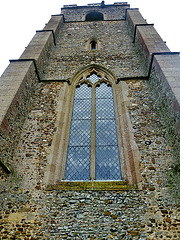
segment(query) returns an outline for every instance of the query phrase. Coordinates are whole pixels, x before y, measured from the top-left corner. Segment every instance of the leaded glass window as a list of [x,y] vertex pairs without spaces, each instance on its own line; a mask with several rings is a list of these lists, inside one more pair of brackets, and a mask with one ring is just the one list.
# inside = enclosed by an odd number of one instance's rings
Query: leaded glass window
[[103,78],[95,73],[92,73],[76,88],[75,93],[69,141],[65,174],[65,180],[121,180],[119,150],[118,145],[114,107],[112,88],[107,78]]
[[119,154],[117,140],[116,124],[115,120],[114,107],[113,101],[112,88],[107,86],[107,84],[103,83],[99,86],[101,87],[96,87],[95,104],[96,113],[95,117],[96,135],[96,179],[99,180],[112,180],[110,179],[116,180],[121,179],[120,172],[120,167]]
[[70,135],[68,150],[68,154],[66,167],[65,178],[68,180],[88,180],[90,173],[90,157],[91,135],[91,88],[84,84],[79,87],[81,88],[76,88],[73,110]]

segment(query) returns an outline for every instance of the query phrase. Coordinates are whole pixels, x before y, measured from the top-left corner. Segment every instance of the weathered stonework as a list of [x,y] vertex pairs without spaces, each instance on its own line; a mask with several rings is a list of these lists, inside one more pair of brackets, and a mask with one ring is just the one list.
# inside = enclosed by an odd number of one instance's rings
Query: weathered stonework
[[[4,117],[2,114],[2,122],[0,130],[0,141],[1,157],[1,161],[6,165],[11,172],[16,168],[14,163],[12,160],[14,149],[16,149],[24,122],[27,117],[31,104],[31,100],[34,93],[37,82],[37,78],[35,72],[34,74],[34,69],[33,64],[28,62],[24,63],[14,62],[9,67],[5,73],[3,74],[1,78],[4,83],[2,87],[2,110],[4,110]],[[13,70],[17,68],[17,64],[19,68],[23,67],[24,70],[22,72]],[[21,82],[20,74],[27,74],[23,77],[23,81]],[[9,81],[11,76],[13,81]],[[18,90],[16,93],[16,86]],[[13,80],[16,79],[16,81]]]
[[[46,191],[44,183],[42,179],[46,170],[47,157],[51,147],[53,134],[56,130],[55,126],[56,118],[56,109],[58,98],[62,85],[58,83],[40,84],[37,88],[33,98],[33,104],[29,116],[24,125],[21,140],[14,155],[14,161],[18,162],[18,171],[20,174],[21,181],[13,180],[13,183],[8,182],[12,179],[1,180],[1,236],[8,240],[12,237],[23,239],[27,238],[48,239],[74,239],[78,238],[83,239],[122,239],[138,239],[142,238],[147,239],[178,239],[179,229],[179,215],[177,207],[176,208],[178,199],[173,195],[173,199],[167,187],[167,171],[173,158],[170,145],[168,146],[162,130],[162,125],[156,108],[152,106],[153,101],[151,92],[148,83],[143,81],[128,81],[130,103],[129,110],[132,121],[135,136],[141,155],[140,170],[142,177],[142,191],[98,191],[94,192],[90,191]],[[178,194],[178,190],[173,194]]]
[[[142,64],[143,60],[137,55],[137,51],[136,46],[134,46],[132,42],[132,38],[128,35],[128,31],[126,22],[113,21],[109,22],[92,22],[76,23],[78,22],[64,24],[61,29],[59,37],[57,40],[57,45],[52,53],[50,60],[50,63],[45,71],[44,79],[52,80],[61,79],[71,79],[74,74],[80,69],[92,63],[98,64],[103,66],[110,70],[114,73],[116,77],[131,76],[140,76],[145,74],[145,70]],[[94,51],[88,51],[86,46],[89,39],[92,38],[98,39],[100,42],[100,50]],[[103,30],[106,29],[106,32]]]
[[[150,80],[150,85],[154,93],[156,106],[159,110],[161,114],[161,116],[167,129],[167,139],[169,135],[169,140],[178,145],[179,147],[180,133],[180,109],[178,101],[179,90],[178,83],[178,72],[180,72],[179,65],[180,62],[178,54],[173,57],[173,64],[172,61],[172,57],[167,55],[163,59],[165,59],[169,60],[168,63],[165,61],[160,61],[164,64],[163,65],[162,67],[166,70],[162,73],[160,69],[159,73],[157,73],[157,68],[159,68],[158,62],[156,60],[155,66],[152,73]],[[168,82],[165,78],[166,74],[168,75],[169,80]],[[162,56],[157,56],[160,57],[162,58]]]
[[93,12],[98,11],[104,14],[104,20],[124,20],[125,18],[125,11],[129,6],[129,4],[128,4],[124,2],[124,3],[115,4],[106,6],[107,5],[95,4],[90,4],[87,6],[66,6],[66,5],[62,8],[62,12],[61,12],[64,16],[65,22],[84,21],[85,19],[85,15],[90,12]]
[[[136,24],[147,24],[137,9],[124,10],[130,6],[120,3],[102,8],[98,5],[82,7],[67,6],[61,10],[64,15],[53,16],[42,32],[38,31],[20,59],[24,61],[12,61],[0,80],[0,98],[1,102],[0,113],[0,140],[1,160],[13,169],[15,173],[7,174],[0,166],[0,239],[50,239],[147,239],[179,239],[180,235],[179,192],[179,186],[177,182],[169,187],[169,176],[172,171],[172,163],[177,162],[179,151],[178,139],[179,129],[179,89],[180,69],[179,58],[178,54],[154,56],[150,78],[138,78],[147,74],[153,52],[170,52],[157,34],[153,26],[143,26],[137,27],[135,43],[132,43]],[[47,191],[46,175],[54,138],[57,133],[57,120],[62,101],[63,89],[70,85],[59,80],[72,81],[73,77],[86,66],[95,64],[113,73],[116,78],[130,77],[123,84],[127,93],[122,104],[126,107],[131,120],[131,129],[140,153],[139,171],[141,178],[142,190],[106,191],[75,191],[55,190]],[[91,10],[97,10],[104,13],[105,21],[85,22],[85,14]],[[99,49],[91,51],[87,48],[88,41],[94,38],[99,41]],[[176,178],[180,177],[177,172]]]
[[1,103],[0,114],[0,134],[1,142],[0,140],[1,160],[1,164],[6,171],[7,172],[16,170],[15,164],[12,160],[13,153],[18,143],[22,127],[25,119],[27,118],[29,110],[31,106],[31,101],[37,82],[40,82],[42,68],[44,68],[45,62],[48,63],[48,58],[54,44],[52,32],[47,30],[50,29],[53,31],[55,37],[59,29],[62,22],[63,16],[54,16],[49,22],[46,26],[43,31],[37,32],[32,40],[21,56],[19,60],[11,60],[10,64],[2,75],[0,79],[0,94],[1,92],[0,99]]

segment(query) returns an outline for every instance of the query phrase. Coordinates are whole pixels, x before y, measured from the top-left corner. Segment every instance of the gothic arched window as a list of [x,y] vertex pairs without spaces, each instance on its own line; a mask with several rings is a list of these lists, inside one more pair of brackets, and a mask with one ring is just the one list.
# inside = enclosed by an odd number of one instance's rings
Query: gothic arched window
[[59,97],[57,109],[57,115],[56,132],[53,138],[52,147],[49,157],[49,162],[45,176],[46,181],[50,189],[123,189],[128,188],[127,183],[133,186],[137,184],[141,188],[141,179],[139,173],[139,152],[133,136],[133,129],[131,124],[127,106],[128,106],[128,88],[126,82],[120,82],[116,85],[116,78],[110,71],[103,67],[95,64],[92,64],[77,72],[70,81],[70,85],[64,83]]
[[79,83],[78,88],[76,88],[74,100],[70,134],[65,175],[65,180],[121,180],[120,166],[120,162],[116,126],[112,89],[109,81],[102,78],[95,73],[93,73],[87,77],[85,82]]

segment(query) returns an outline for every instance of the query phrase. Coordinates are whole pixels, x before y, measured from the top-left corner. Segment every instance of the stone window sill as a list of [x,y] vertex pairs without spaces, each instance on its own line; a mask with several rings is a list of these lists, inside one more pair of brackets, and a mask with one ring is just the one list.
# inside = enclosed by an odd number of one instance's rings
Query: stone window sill
[[46,187],[46,190],[74,190],[72,191],[76,190],[78,191],[85,190],[106,191],[111,190],[109,191],[118,190],[136,190],[138,189],[136,185],[130,185],[126,183],[128,182],[123,180],[115,181],[112,180],[106,181],[67,181],[61,180],[63,181],[59,181],[55,184],[51,184]]

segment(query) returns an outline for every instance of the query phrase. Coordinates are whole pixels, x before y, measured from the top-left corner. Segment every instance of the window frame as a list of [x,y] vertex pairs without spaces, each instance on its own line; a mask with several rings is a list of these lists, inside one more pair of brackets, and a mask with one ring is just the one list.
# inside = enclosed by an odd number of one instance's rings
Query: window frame
[[[96,99],[97,101],[96,89],[102,85],[100,84],[104,84],[112,90],[112,83],[106,78],[108,77],[103,74],[99,73],[99,76],[96,71],[92,71],[92,72],[87,74],[83,76],[85,79],[80,80],[75,87],[75,94],[76,96],[77,87],[79,90],[83,84],[84,86],[84,84],[91,89],[91,100],[90,98],[91,106],[91,111],[90,109],[91,114],[90,121],[91,121],[90,138],[90,146],[89,144],[90,150],[90,157],[89,161],[90,167],[89,171],[90,171],[88,180],[97,180],[96,176],[97,168],[96,170],[97,162],[98,162],[96,156],[97,147],[96,142],[97,138],[96,137],[98,132],[96,128],[97,122],[99,121],[96,117]],[[113,178],[108,180],[112,180],[115,178],[119,175],[120,178],[117,180],[121,180],[121,177],[120,156],[119,152],[120,142],[118,145],[118,136],[116,139],[117,141],[117,145],[112,145],[116,148],[117,146],[118,151],[118,155],[119,171],[118,175],[115,175],[111,177]],[[117,118],[115,115],[114,106],[114,102],[113,91],[112,93],[112,98],[113,104],[112,106],[114,114],[114,118],[113,122],[115,122],[115,131],[117,137],[117,124],[116,120]],[[93,83],[89,78],[94,74],[98,77],[97,81]],[[68,144],[68,148],[73,148],[74,147]],[[71,128],[72,126],[73,117],[71,120]],[[68,168],[68,174],[72,175],[71,174]],[[74,102],[73,104],[73,112],[74,110]],[[70,137],[71,135],[71,129],[70,131]],[[65,176],[66,174],[66,169],[65,171]],[[75,96],[74,99],[75,101]],[[111,120],[112,122],[112,117]],[[100,144],[99,147],[101,146]],[[68,150],[69,153],[69,149]]]
[[[98,39],[92,38],[87,41],[86,49],[87,51],[96,52],[96,51],[101,49],[101,43]],[[93,42],[96,43],[95,49],[92,49],[92,44]]]
[[97,50],[97,42],[94,40],[93,39],[90,43],[91,47],[91,50]]
[[[114,102],[114,109],[116,122],[118,143],[120,158],[121,174],[122,180],[118,182],[120,186],[124,180],[127,189],[129,185],[130,186],[135,186],[141,189],[141,179],[139,169],[139,161],[140,157],[138,149],[136,143],[134,139],[133,130],[130,120],[129,114],[127,109],[129,103],[128,98],[128,85],[124,82],[120,82],[117,84],[116,78],[114,74],[105,68],[96,64],[92,64],[83,68],[74,75],[71,80],[71,86],[65,83],[60,93],[57,110],[57,119],[56,126],[57,130],[53,138],[52,147],[49,156],[47,170],[45,174],[45,182],[48,187],[57,189],[59,185],[59,189],[61,184],[64,188],[63,182],[70,182],[64,180],[69,140],[73,108],[73,104],[75,93],[76,86],[79,84],[79,81],[87,82],[86,77],[94,72],[98,75],[100,75],[103,81],[107,78],[111,84]],[[76,180],[76,182],[74,186],[78,185]],[[90,180],[96,182],[96,180]],[[107,188],[107,184],[105,188]]]

